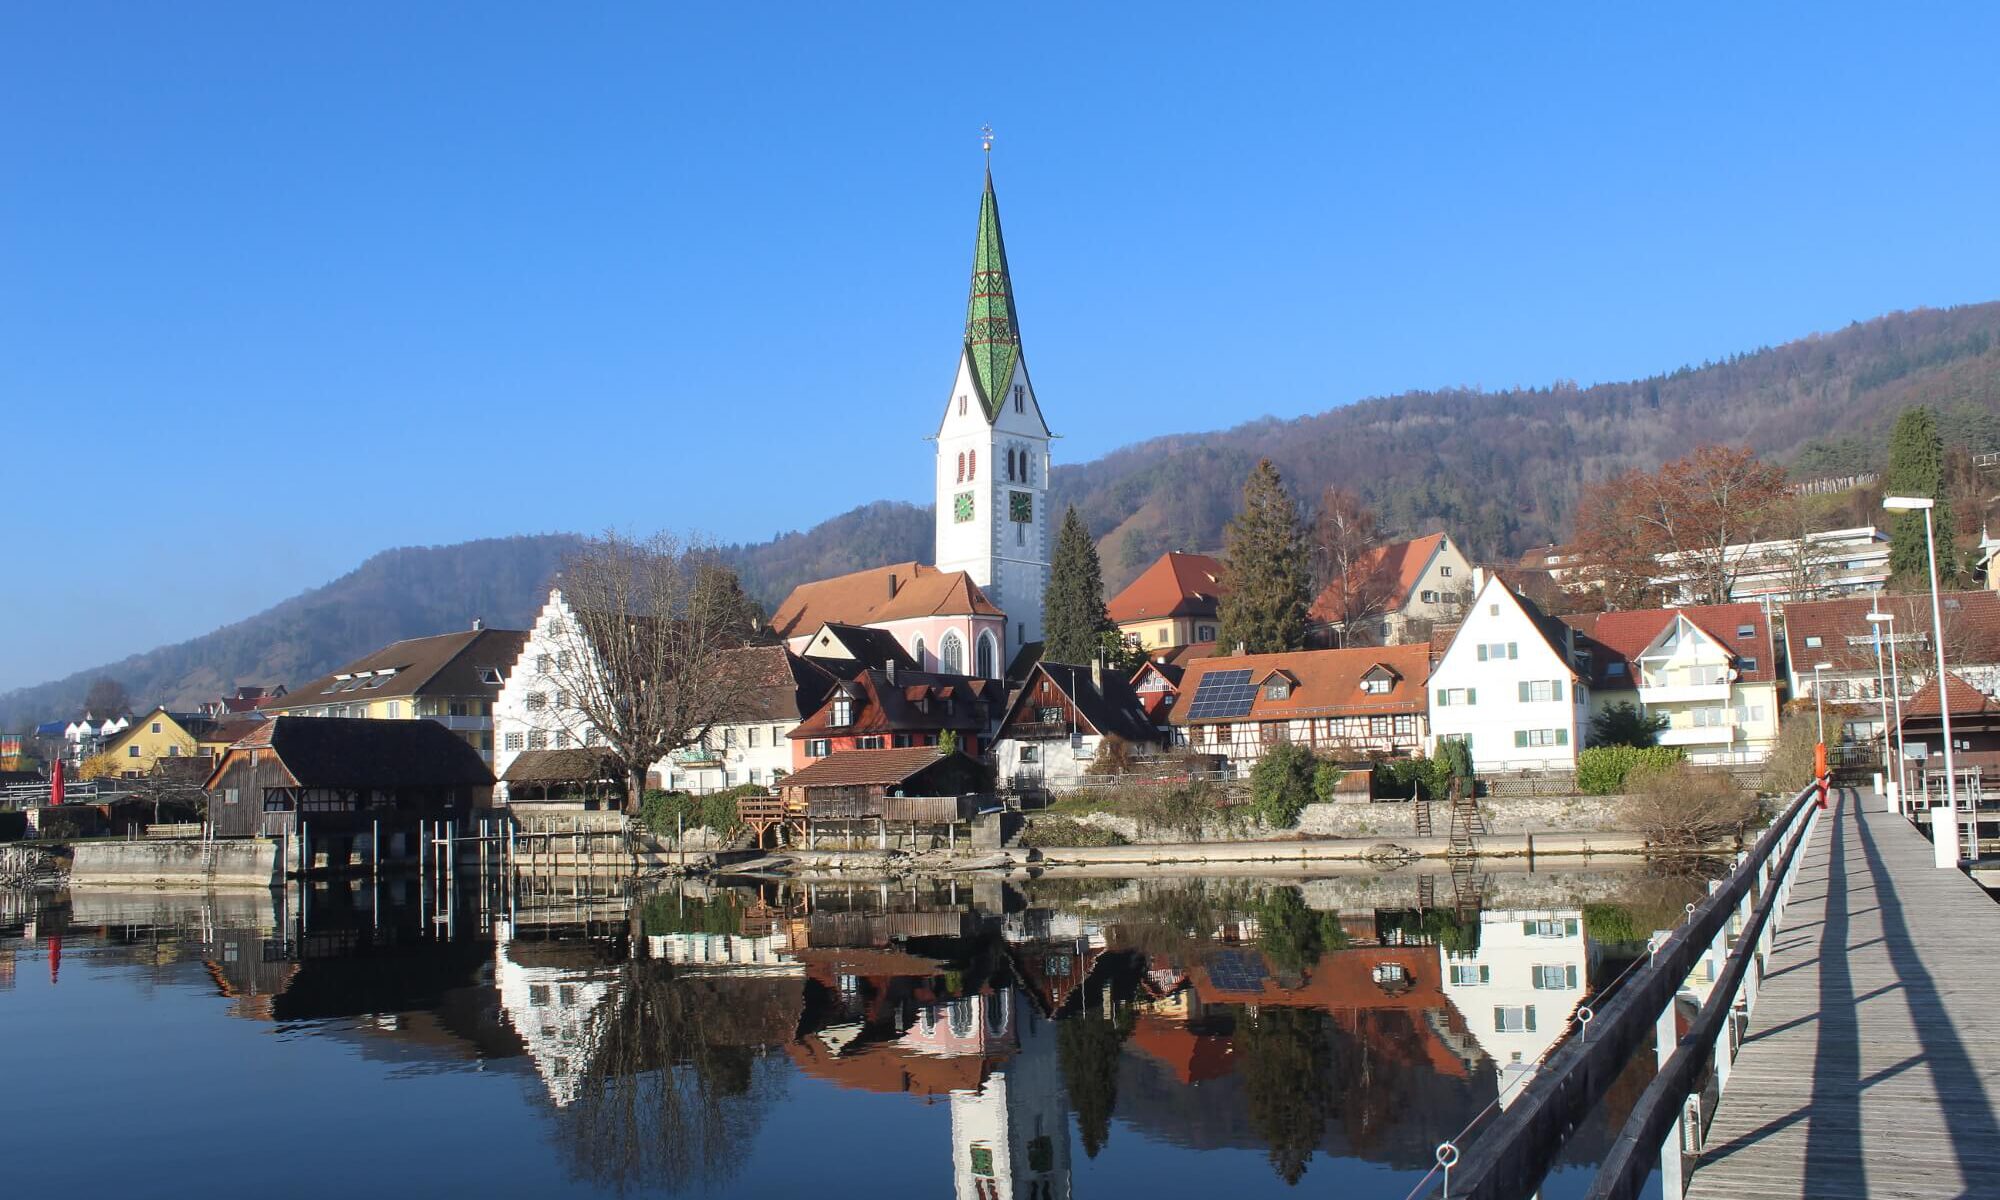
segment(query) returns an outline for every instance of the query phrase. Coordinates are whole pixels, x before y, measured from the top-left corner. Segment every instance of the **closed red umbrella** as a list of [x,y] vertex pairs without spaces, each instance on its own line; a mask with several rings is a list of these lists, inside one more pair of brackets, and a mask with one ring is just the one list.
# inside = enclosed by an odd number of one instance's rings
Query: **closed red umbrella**
[[57,807],[63,803],[65,791],[63,762],[57,757],[52,766],[49,790],[49,804]]

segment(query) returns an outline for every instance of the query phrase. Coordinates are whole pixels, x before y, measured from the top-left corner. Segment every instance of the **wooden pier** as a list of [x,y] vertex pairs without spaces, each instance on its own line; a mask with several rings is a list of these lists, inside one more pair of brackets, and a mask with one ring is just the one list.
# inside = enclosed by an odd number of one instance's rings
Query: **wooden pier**
[[1709,1129],[1686,1194],[1694,1200],[1779,1197],[1836,1200],[1848,1197],[2000,1197],[2000,907],[1961,871],[1935,868],[1930,844],[1904,817],[1880,811],[1881,799],[1845,789],[1809,843],[1746,1037]]

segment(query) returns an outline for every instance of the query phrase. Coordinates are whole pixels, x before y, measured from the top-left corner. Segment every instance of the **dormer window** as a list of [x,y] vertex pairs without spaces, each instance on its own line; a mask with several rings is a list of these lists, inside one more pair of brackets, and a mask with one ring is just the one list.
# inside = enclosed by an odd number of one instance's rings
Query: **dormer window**
[[1292,692],[1291,682],[1283,676],[1274,676],[1266,682],[1263,691],[1263,697],[1268,700],[1287,700]]
[[1385,676],[1363,679],[1361,689],[1365,694],[1376,695],[1387,695],[1393,687],[1392,680]]
[[837,727],[843,727],[853,724],[853,701],[851,696],[842,694],[835,697],[831,705],[830,725]]

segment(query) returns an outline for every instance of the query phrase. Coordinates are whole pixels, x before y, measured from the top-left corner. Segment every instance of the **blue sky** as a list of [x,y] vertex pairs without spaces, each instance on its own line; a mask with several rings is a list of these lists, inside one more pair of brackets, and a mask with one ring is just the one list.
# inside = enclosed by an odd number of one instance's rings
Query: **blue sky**
[[927,500],[927,434],[955,365],[979,183],[978,126],[989,121],[1026,346],[1064,461],[1084,460],[1141,437],[1312,411],[1407,388],[1630,378],[1906,308],[2000,297],[1994,10],[1793,8],[1339,11],[1337,6],[1078,5],[121,5],[77,3],[0,8],[0,382],[16,548],[0,611],[0,690],[202,632],[340,574],[377,549],[518,532],[666,527],[757,539],[881,497]]

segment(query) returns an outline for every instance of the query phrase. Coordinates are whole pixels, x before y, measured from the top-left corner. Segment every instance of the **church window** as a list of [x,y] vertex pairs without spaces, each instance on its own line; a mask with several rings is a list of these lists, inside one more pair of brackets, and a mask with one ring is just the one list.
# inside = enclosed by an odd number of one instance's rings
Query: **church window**
[[961,394],[958,398],[958,415],[965,416],[967,409],[967,397]]
[[964,452],[960,452],[958,456],[958,465],[957,482],[962,483],[966,480],[966,456]]
[[1006,453],[1006,477],[1010,482],[1015,480],[1016,475],[1015,460],[1015,453],[1014,449],[1010,447]]
[[962,641],[955,631],[947,631],[940,641],[939,654],[942,672],[950,674],[963,674],[964,658]]
[[1024,387],[1021,385],[1015,385],[1013,389],[1015,406],[1015,409],[1018,413],[1024,411]]
[[968,451],[967,458],[968,462],[967,473],[967,480],[970,481],[976,478],[977,462],[977,454],[976,450]]
[[997,676],[996,662],[997,652],[994,640],[990,634],[983,634],[978,638],[977,651],[977,674],[983,678],[993,678]]
[[914,639],[912,650],[912,656],[919,670],[925,668],[925,654],[926,644],[923,636],[919,636]]
[[957,493],[954,498],[954,522],[959,523],[964,523],[972,521],[974,517],[974,496],[972,492],[966,491]]
[[1021,491],[1014,491],[1009,494],[1010,519],[1015,522],[1024,524],[1033,522],[1033,493]]

